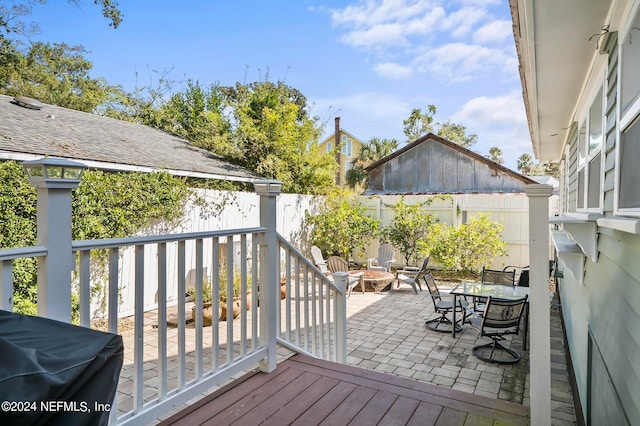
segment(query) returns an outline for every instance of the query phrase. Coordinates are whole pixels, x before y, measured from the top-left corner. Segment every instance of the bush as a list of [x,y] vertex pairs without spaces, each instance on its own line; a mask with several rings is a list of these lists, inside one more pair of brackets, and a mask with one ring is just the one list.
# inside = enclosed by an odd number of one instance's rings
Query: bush
[[391,244],[399,250],[405,258],[407,265],[418,262],[416,258],[418,254],[424,255],[429,251],[428,236],[432,227],[438,220],[429,213],[423,210],[422,204],[406,205],[403,196],[400,201],[393,205],[394,213],[394,218],[391,225],[382,229],[382,242]]
[[328,252],[343,257],[347,261],[356,249],[365,252],[367,239],[378,235],[379,221],[366,215],[364,206],[352,199],[335,196],[329,196],[317,215],[306,215],[306,225],[311,228],[311,239],[314,244]]
[[444,225],[434,226],[431,238],[432,243],[431,254],[433,260],[442,266],[444,271],[453,271],[474,272],[485,266],[489,266],[495,257],[501,256],[506,253],[506,244],[501,238],[501,233],[505,227],[500,223],[491,221],[488,215],[480,214],[476,217],[472,217],[468,223],[455,227]]

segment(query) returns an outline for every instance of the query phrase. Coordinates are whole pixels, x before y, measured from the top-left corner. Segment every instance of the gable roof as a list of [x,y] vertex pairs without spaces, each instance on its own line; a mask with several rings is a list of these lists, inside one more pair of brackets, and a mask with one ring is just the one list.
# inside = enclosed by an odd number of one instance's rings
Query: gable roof
[[[335,138],[335,131],[330,135],[328,136],[318,143],[318,145],[322,145],[327,142],[330,141],[334,142],[333,141]],[[354,140],[358,141],[360,144],[364,144],[361,140],[345,130],[341,128],[340,131],[341,134],[345,134]]]
[[41,110],[22,107],[10,96],[0,95],[0,159],[21,161],[36,159],[45,156],[60,157],[85,163],[88,167],[114,171],[148,171],[163,170],[178,176],[251,182],[263,178],[246,169],[229,163],[209,151],[194,147],[190,142],[177,136],[147,126],[51,105],[43,104]]
[[535,184],[536,182],[530,178],[500,164],[493,161],[488,158],[477,153],[462,146],[449,141],[433,133],[428,134],[405,146],[397,150],[385,157],[369,165],[364,169],[368,172],[379,167],[385,163],[422,144],[430,140],[434,141],[459,152],[485,164],[491,168],[506,174],[521,181],[526,184]]

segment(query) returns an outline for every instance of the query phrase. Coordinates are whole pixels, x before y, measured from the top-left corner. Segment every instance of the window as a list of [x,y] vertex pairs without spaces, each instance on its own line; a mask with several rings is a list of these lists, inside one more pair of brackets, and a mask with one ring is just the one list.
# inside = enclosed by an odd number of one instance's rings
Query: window
[[346,155],[349,157],[353,156],[352,155],[352,140],[345,135],[343,135],[342,138],[342,154]]
[[604,85],[601,85],[598,89],[595,97],[590,105],[587,115],[586,122],[581,125],[578,136],[578,180],[577,209],[599,209],[600,205],[601,183],[601,166],[602,158],[601,154],[604,137],[604,109],[603,105],[604,97]]
[[639,165],[640,160],[640,80],[638,69],[640,65],[640,13],[637,13],[621,43],[620,49],[620,86],[619,91],[621,100],[620,133],[620,146],[617,153],[618,157],[618,186],[617,209],[623,213],[636,215],[640,214],[640,169]]
[[332,142],[327,142],[327,153],[330,153],[332,150]]

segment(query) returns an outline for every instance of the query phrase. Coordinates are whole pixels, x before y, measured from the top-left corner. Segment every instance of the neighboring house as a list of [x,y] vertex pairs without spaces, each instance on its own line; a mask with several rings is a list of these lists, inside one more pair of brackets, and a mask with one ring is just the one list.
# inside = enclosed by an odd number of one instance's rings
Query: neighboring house
[[[340,143],[339,151],[337,153],[340,157],[339,165],[340,179],[341,184],[345,183],[347,171],[351,169],[352,165],[352,161],[356,158],[363,144],[363,142],[344,130],[340,129],[339,137]],[[319,143],[320,152],[325,153],[331,153],[336,149],[335,132]]]
[[560,181],[561,215],[551,219],[561,275],[558,279],[562,310],[581,410],[587,424],[640,425],[640,166],[640,0],[510,0],[525,102],[534,151],[539,161],[560,161],[561,177]]
[[219,179],[248,182],[259,179],[259,176],[243,168],[229,163],[208,151],[194,147],[186,140],[166,132],[142,125],[37,102],[30,107],[15,101],[13,97],[0,95],[0,160],[24,161],[50,156],[79,161],[91,168],[113,171],[138,171],[147,172],[163,170],[174,175],[210,179]]
[[365,168],[369,174],[369,187],[365,194],[402,193],[449,193],[523,193],[525,186],[536,182],[479,154],[431,133],[424,136]]

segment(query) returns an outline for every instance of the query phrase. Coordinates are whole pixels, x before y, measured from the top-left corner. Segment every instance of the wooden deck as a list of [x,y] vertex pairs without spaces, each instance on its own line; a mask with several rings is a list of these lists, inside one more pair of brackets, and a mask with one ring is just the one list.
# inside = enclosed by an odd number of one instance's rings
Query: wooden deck
[[519,404],[482,397],[430,384],[351,366],[334,363],[298,355],[281,362],[273,373],[252,372],[206,397],[197,403],[165,420],[161,425],[258,425],[347,425],[529,425],[529,408]]

